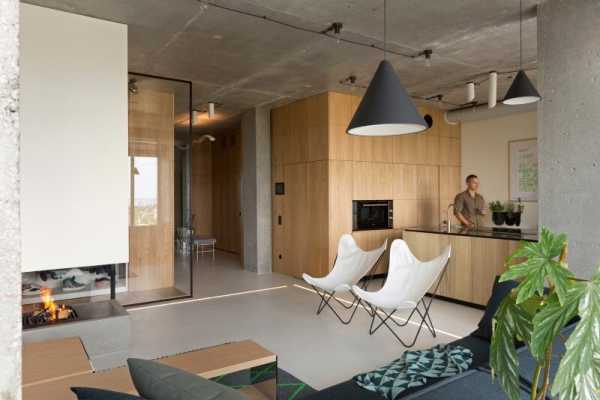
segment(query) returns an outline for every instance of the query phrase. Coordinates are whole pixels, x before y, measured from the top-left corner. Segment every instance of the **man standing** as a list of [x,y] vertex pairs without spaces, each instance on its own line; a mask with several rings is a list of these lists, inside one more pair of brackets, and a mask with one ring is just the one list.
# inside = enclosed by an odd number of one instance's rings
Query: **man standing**
[[478,193],[479,185],[479,181],[477,175],[469,175],[466,179],[467,190],[456,195],[454,201],[454,214],[464,227],[471,228],[479,227],[479,217],[485,215],[486,211],[484,198]]

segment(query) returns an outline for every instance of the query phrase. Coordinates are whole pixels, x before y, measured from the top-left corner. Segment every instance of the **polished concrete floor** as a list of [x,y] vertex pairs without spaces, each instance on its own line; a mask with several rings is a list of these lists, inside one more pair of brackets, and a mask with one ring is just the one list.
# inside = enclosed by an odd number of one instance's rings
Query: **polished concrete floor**
[[[368,333],[370,318],[362,309],[349,326],[344,326],[328,311],[315,315],[318,298],[302,282],[290,277],[276,274],[258,275],[241,269],[237,256],[219,252],[214,262],[209,255],[194,263],[194,286],[195,298],[169,304],[159,304],[130,309],[132,324],[131,356],[153,358],[227,342],[245,339],[252,339],[277,354],[281,367],[317,389],[323,388],[350,378],[355,374],[378,367],[400,356],[404,349],[389,332],[382,330],[370,337]],[[435,339],[425,330],[414,348],[425,348],[437,343],[446,343],[473,331],[482,314],[480,310],[436,300],[432,307],[432,316],[439,333]],[[399,332],[408,340],[416,331],[417,327],[409,324]]]

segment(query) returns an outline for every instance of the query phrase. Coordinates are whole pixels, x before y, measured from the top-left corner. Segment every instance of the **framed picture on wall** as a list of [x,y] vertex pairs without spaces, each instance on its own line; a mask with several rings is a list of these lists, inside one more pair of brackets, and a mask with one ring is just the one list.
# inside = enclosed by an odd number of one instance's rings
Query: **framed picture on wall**
[[510,200],[515,201],[537,201],[538,183],[538,147],[536,138],[528,139],[509,141],[508,146],[509,164],[509,190]]

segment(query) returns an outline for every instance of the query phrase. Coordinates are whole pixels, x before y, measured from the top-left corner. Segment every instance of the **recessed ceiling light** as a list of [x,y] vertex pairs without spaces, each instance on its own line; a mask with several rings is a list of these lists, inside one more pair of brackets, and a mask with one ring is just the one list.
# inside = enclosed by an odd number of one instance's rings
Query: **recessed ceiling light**
[[303,86],[306,88],[312,88],[312,85],[310,84],[304,84]]
[[218,40],[222,40],[223,38],[223,36],[219,34],[216,34],[212,36],[213,39]]

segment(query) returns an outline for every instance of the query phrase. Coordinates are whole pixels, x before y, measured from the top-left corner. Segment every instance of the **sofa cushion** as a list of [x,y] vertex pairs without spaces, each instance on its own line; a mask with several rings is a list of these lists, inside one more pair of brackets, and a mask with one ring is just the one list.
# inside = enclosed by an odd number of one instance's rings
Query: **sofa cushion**
[[519,283],[515,281],[511,281],[499,282],[499,276],[496,276],[491,295],[486,306],[484,314],[479,323],[478,328],[472,335],[491,342],[492,332],[492,320],[503,298],[513,289],[517,287]]
[[[405,398],[407,400],[437,400],[441,399],[448,400],[480,399],[493,400],[505,400],[507,397],[497,380],[493,381],[491,375],[483,371],[477,370],[471,370],[458,376],[447,379],[434,385],[430,385],[425,389],[419,391]],[[529,393],[524,390],[521,390],[518,398],[524,400],[530,399]]]
[[172,367],[157,362],[139,359],[130,359],[127,360],[131,377],[136,388],[139,394],[147,400],[242,400],[246,398],[240,393],[230,388],[220,384],[203,378],[197,375]]
[[77,387],[72,387],[71,391],[75,393],[78,400],[144,400],[140,397],[131,395],[123,393],[93,388]]

